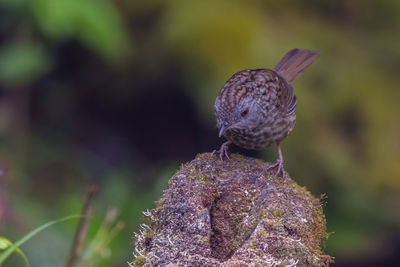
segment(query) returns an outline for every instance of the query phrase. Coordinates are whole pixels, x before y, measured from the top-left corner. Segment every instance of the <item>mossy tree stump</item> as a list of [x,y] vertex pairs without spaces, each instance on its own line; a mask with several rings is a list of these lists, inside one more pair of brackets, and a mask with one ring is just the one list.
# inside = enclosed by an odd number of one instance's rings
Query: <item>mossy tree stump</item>
[[231,155],[231,160],[222,161],[216,156],[209,153],[200,154],[191,162],[186,164],[169,180],[168,187],[157,203],[155,209],[145,212],[148,222],[142,225],[140,233],[135,235],[135,244],[134,253],[136,258],[131,265],[139,266],[327,266],[332,258],[323,254],[320,247],[321,242],[327,237],[325,219],[320,201],[309,193],[305,188],[297,185],[286,173],[285,177],[274,177],[275,170],[265,171],[268,164],[260,160],[236,154]]

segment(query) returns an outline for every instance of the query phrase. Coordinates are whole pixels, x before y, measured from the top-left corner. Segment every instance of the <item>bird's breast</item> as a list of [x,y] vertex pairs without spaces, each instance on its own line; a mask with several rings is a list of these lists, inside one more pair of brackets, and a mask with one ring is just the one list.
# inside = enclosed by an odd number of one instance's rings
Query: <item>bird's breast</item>
[[281,141],[288,136],[293,129],[296,119],[294,114],[293,116],[281,118],[274,118],[266,119],[264,123],[258,126],[252,127],[251,126],[233,127],[228,128],[225,132],[225,137],[236,145],[243,148],[247,149],[256,150],[260,150],[264,149],[274,143]]

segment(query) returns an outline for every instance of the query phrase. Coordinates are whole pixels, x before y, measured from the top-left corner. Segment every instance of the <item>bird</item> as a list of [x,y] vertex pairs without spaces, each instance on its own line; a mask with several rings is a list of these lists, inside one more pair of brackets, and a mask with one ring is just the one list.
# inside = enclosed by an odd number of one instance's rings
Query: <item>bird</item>
[[319,52],[295,48],[286,53],[284,57],[277,64],[274,69],[247,69],[237,72],[225,83],[215,101],[214,107],[219,137],[224,137],[228,140],[222,144],[219,150],[212,151],[218,155],[222,161],[225,156],[229,160],[228,148],[232,143],[240,147],[251,150],[262,150],[273,144],[277,144],[278,157],[275,163],[268,166],[267,170],[277,168],[275,176],[284,176],[284,161],[280,144],[282,140],[286,138],[294,128],[296,120],[296,107],[297,101],[292,84],[319,56]]

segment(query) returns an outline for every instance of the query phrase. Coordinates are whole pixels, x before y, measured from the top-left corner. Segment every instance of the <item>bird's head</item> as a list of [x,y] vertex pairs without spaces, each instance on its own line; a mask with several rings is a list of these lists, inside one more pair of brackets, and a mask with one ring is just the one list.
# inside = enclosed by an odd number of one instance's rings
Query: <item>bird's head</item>
[[215,107],[215,115],[219,132],[219,137],[224,136],[229,137],[232,132],[243,131],[250,130],[257,125],[259,120],[258,111],[258,107],[257,102],[259,101],[254,101],[253,97],[249,95],[240,99],[238,102],[231,105],[227,105],[221,102],[221,98],[219,95],[216,99],[214,107]]

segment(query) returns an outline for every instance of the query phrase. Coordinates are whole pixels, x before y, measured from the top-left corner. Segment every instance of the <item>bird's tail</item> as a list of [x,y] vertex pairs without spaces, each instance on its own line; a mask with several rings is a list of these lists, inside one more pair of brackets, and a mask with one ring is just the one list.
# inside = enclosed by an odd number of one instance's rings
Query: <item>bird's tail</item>
[[319,53],[309,50],[305,50],[307,49],[302,50],[295,48],[287,53],[279,62],[275,67],[275,71],[279,74],[284,78],[285,78],[288,83],[291,83],[295,81],[305,69],[311,65],[315,59],[319,58]]

